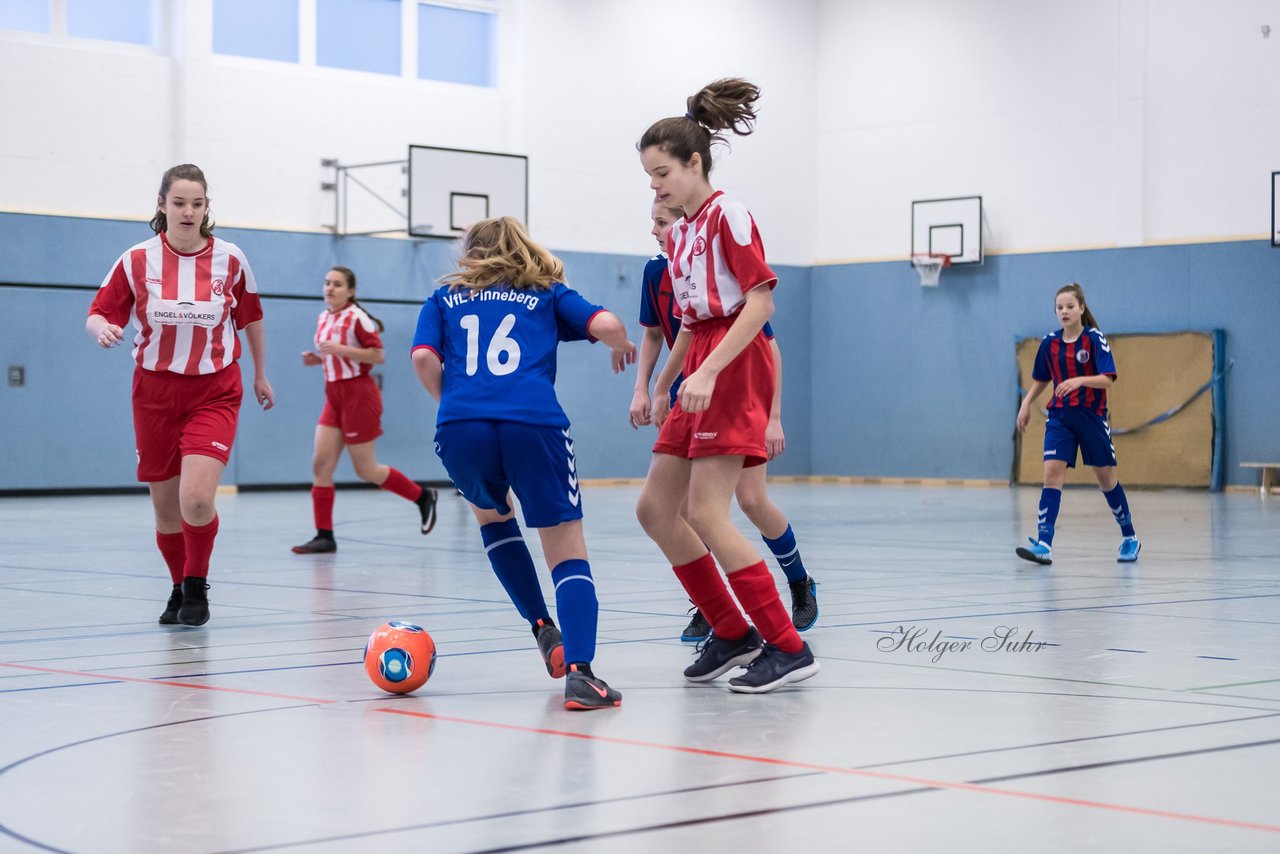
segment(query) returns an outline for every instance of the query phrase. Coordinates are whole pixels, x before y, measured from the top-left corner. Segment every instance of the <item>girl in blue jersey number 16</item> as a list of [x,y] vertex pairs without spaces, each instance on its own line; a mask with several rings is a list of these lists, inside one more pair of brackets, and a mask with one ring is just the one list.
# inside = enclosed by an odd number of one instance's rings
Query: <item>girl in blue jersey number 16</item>
[[1042,338],[1032,372],[1033,382],[1020,407],[1016,423],[1019,432],[1024,431],[1030,418],[1031,406],[1048,385],[1053,384],[1053,396],[1049,403],[1044,446],[1044,485],[1038,512],[1038,536],[1029,538],[1031,545],[1016,548],[1017,556],[1041,564],[1052,564],[1052,542],[1067,467],[1074,467],[1078,449],[1085,464],[1093,467],[1097,480],[1123,535],[1117,561],[1136,562],[1140,549],[1126,497],[1116,475],[1117,461],[1108,420],[1106,390],[1118,377],[1110,347],[1086,303],[1081,286],[1073,283],[1058,289],[1055,300],[1056,311],[1063,328]]
[[[435,448],[454,484],[472,505],[492,568],[522,617],[529,621],[550,676],[567,676],[564,706],[573,711],[620,706],[622,695],[593,674],[598,605],[582,528],[581,496],[570,424],[553,391],[559,341],[601,340],[610,347],[614,373],[635,362],[636,350],[619,318],[565,286],[563,264],[528,236],[519,222],[509,216],[476,222],[464,237],[458,271],[446,277],[421,310],[411,358],[422,385],[439,401]],[[520,501],[526,526],[538,529],[551,573],[563,636],[549,616],[533,563],[508,499],[511,490]]]

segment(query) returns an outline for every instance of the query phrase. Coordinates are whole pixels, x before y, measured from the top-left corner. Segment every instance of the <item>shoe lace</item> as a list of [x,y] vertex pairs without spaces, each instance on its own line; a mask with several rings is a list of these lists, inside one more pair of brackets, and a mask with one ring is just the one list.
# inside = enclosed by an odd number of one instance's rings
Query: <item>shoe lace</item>
[[711,644],[714,637],[714,631],[710,632],[696,643],[694,651],[696,656],[700,657],[709,646]]

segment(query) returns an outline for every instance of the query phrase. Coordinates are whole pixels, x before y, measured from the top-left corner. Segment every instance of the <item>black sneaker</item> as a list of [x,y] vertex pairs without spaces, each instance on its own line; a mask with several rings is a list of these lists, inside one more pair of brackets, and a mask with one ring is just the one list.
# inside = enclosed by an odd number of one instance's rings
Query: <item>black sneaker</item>
[[810,629],[815,624],[819,614],[819,610],[816,595],[817,582],[807,576],[802,580],[789,583],[792,601],[792,619],[794,628],[800,632]]
[[820,663],[815,660],[808,644],[804,643],[801,650],[796,653],[787,653],[770,644],[765,644],[762,652],[746,669],[744,673],[729,679],[729,687],[731,691],[746,693],[768,693],[787,684],[806,680],[820,671]]
[[182,585],[182,602],[177,615],[178,621],[182,624],[190,626],[201,626],[209,621],[209,604],[207,596],[209,585],[205,578],[193,577],[186,577]]
[[539,620],[533,629],[539,651],[549,674],[553,678],[561,678],[565,676],[566,672],[561,632],[549,618]]
[[419,484],[422,490],[421,494],[415,503],[416,503],[420,512],[421,522],[420,530],[423,535],[430,534],[436,523],[436,507],[438,496],[437,491],[433,488]]
[[308,554],[331,553],[336,552],[337,548],[335,538],[318,535],[306,543],[292,547],[291,551],[296,554]]
[[695,606],[691,609],[692,619],[682,633],[680,638],[681,642],[696,642],[707,638],[711,632],[711,626],[699,609]]
[[620,707],[622,698],[621,694],[592,673],[589,664],[574,663],[569,665],[566,679],[564,707],[569,710],[584,711]]
[[727,640],[716,637],[713,633],[698,645],[697,650],[699,654],[697,660],[683,671],[685,678],[693,682],[704,682],[713,680],[733,668],[746,665],[760,655],[763,641],[755,627],[749,627],[746,635],[739,639]]
[[183,602],[182,584],[173,584],[172,591],[164,610],[160,616],[158,622],[162,625],[174,625],[179,623],[178,615],[179,610]]

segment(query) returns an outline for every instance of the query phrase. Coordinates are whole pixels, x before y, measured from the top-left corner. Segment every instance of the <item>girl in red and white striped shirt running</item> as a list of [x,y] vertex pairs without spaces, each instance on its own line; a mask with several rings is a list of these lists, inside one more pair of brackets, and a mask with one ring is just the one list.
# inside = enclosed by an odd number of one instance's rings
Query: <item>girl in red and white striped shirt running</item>
[[105,349],[124,342],[123,326],[131,319],[137,331],[134,340],[133,412],[138,459],[137,480],[148,483],[155,513],[157,544],[171,574],[172,591],[159,623],[201,626],[209,620],[206,577],[219,522],[213,500],[235,438],[242,395],[239,330],[244,331],[254,363],[254,395],[264,410],[274,406],[274,394],[265,374],[262,311],[253,274],[240,247],[213,237],[206,180],[198,166],[183,164],[169,169],[162,178],[156,212],[150,224],[156,236],[125,251],[104,280],[89,311],[86,330]]
[[374,442],[381,433],[382,398],[379,390],[371,375],[373,365],[384,363],[384,349],[379,333],[384,328],[381,322],[363,309],[356,300],[356,275],[348,267],[334,266],[325,277],[324,296],[327,308],[319,314],[315,339],[316,350],[301,353],[304,366],[323,366],[326,379],[325,402],[315,433],[312,498],[316,537],[291,549],[299,554],[336,552],[332,515],[335,491],[333,475],[345,446],[358,477],[415,503],[420,511],[421,531],[425,536],[435,526],[436,490],[419,485],[394,468],[377,462]]
[[[670,562],[685,591],[712,626],[712,633],[684,674],[689,681],[708,682],[740,665],[748,668],[728,681],[731,691],[760,694],[813,676],[821,667],[795,629],[764,561],[730,519],[730,502],[745,467],[763,465],[767,458],[766,434],[774,393],[774,361],[762,328],[774,310],[772,291],[778,279],[766,262],[759,232],[749,209],[710,186],[711,146],[727,130],[743,137],[753,131],[759,88],[735,77],[714,82],[687,99],[685,115],[658,120],[645,131],[636,147],[658,204],[683,211],[684,216],[670,227],[666,240],[669,273],[681,315],[681,328],[656,388],[652,418],[661,427],[648,474],[636,509],[639,521]],[[681,370],[684,375],[676,405],[668,414],[668,389]],[[688,517],[681,516],[681,504],[688,498]],[[716,564],[729,576],[727,586]]]

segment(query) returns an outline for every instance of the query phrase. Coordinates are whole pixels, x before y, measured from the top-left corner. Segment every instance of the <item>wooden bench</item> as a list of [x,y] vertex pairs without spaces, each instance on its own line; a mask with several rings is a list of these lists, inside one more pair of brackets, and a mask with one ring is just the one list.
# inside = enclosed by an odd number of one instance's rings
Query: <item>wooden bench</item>
[[1276,482],[1276,474],[1280,469],[1280,462],[1242,462],[1240,467],[1251,468],[1257,468],[1261,470],[1261,496],[1265,497],[1269,495],[1272,487]]

